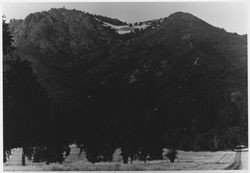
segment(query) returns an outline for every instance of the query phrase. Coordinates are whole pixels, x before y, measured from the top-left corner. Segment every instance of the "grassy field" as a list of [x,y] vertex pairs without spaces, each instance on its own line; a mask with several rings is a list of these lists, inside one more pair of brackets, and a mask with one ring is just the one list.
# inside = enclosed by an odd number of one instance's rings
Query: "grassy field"
[[27,160],[27,165],[22,167],[21,162],[21,149],[15,149],[7,163],[4,164],[4,170],[8,171],[19,170],[25,171],[28,170],[32,170],[37,171],[41,170],[50,171],[73,171],[82,170],[89,171],[106,171],[129,170],[133,171],[140,170],[223,170],[234,161],[235,152],[229,151],[207,152],[194,152],[178,151],[178,158],[174,163],[170,163],[169,160],[165,160],[149,161],[145,164],[144,162],[136,160],[131,164],[123,164],[119,148],[114,154],[114,162],[102,162],[94,164],[89,163],[86,159],[84,154],[80,156],[78,155],[79,151],[73,144],[71,148],[71,153],[69,157],[65,160],[63,164],[53,164],[47,165],[44,163],[33,163]]

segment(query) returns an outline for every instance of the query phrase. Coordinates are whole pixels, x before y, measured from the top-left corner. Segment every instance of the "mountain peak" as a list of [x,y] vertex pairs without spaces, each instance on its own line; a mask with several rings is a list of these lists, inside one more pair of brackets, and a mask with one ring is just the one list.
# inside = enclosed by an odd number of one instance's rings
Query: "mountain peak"
[[189,13],[183,12],[176,12],[172,14],[168,17],[174,20],[186,20],[184,21],[190,20],[194,20],[199,19],[193,15]]

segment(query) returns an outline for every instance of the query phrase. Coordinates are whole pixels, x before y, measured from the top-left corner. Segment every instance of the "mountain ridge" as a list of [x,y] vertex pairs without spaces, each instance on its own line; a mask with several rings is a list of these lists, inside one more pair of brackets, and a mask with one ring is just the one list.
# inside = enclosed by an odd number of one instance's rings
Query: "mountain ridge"
[[[148,101],[147,103],[139,99],[142,103],[131,101],[141,109],[149,109],[156,106],[160,109],[162,114],[172,111],[174,116],[178,117],[185,112],[176,112],[177,107],[181,107],[188,112],[187,122],[194,118],[194,114],[200,114],[200,118],[212,123],[208,115],[212,113],[215,120],[219,111],[210,100],[221,100],[235,92],[240,92],[245,96],[241,99],[246,100],[247,58],[247,40],[245,36],[227,32],[211,25],[189,13],[178,12],[160,20],[145,29],[140,30],[123,35],[119,35],[114,29],[104,26],[102,22],[111,22],[124,25],[119,20],[101,17],[107,21],[96,21],[96,16],[78,11],[62,9],[53,9],[48,12],[37,13],[27,17],[23,22],[17,21],[10,24],[10,30],[13,34],[17,50],[21,52],[33,62],[33,67],[42,85],[49,90],[49,94],[57,108],[63,105],[78,105],[80,99],[82,104],[87,103],[90,97],[99,98],[101,91],[109,93],[117,100],[128,97],[122,93],[131,92],[135,95],[141,94],[141,98]],[[194,103],[201,105],[208,112],[204,112],[200,109],[194,112]],[[200,128],[204,130],[212,126],[202,121]],[[70,110],[61,112],[73,112],[84,108],[72,106]],[[142,93],[146,90],[150,91],[150,86],[153,94]],[[198,97],[204,92],[204,98]],[[188,104],[193,109],[188,111]],[[120,98],[113,96],[115,92]],[[172,115],[169,119],[175,119]]]

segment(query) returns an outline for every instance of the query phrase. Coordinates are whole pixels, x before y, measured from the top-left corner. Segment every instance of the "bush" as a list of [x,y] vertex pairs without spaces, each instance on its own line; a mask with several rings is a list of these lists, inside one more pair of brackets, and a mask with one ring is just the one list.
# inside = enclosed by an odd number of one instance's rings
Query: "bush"
[[172,164],[174,161],[177,157],[177,150],[174,148],[170,149],[169,149],[166,154],[166,156],[170,161]]

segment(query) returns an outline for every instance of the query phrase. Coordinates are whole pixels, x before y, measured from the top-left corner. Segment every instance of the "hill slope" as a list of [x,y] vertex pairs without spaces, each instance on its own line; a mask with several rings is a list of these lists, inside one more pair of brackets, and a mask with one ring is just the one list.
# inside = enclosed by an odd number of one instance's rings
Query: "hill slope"
[[[195,145],[199,146],[206,140],[212,143],[207,149],[216,143],[216,135],[221,136],[219,140],[226,142],[239,127],[244,129],[242,124],[247,118],[247,41],[246,36],[241,36],[215,27],[188,13],[178,12],[173,14],[168,17],[154,21],[150,21],[143,23],[151,26],[144,30],[122,36],[113,29],[104,25],[123,25],[124,23],[116,19],[107,18],[93,15],[74,10],[58,9],[52,9],[46,12],[30,14],[24,21],[12,21],[10,29],[14,35],[15,43],[19,51],[32,62],[35,71],[39,78],[42,85],[47,88],[53,101],[52,108],[63,113],[66,121],[70,121],[72,116],[68,117],[68,114],[90,115],[94,123],[97,118],[101,122],[94,124],[98,127],[106,123],[113,123],[110,127],[120,128],[132,123],[130,133],[136,137],[138,133],[138,123],[142,132],[144,129],[148,137],[153,139],[157,138],[162,139],[164,135],[167,135],[169,130],[178,128],[184,130],[181,134],[193,133],[194,138],[187,135],[183,136],[180,146],[184,147],[189,142],[197,141]],[[246,142],[246,131],[234,141],[241,141]]]

